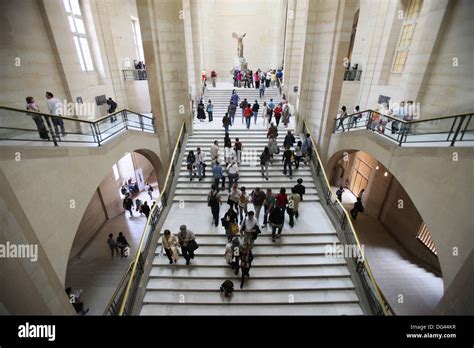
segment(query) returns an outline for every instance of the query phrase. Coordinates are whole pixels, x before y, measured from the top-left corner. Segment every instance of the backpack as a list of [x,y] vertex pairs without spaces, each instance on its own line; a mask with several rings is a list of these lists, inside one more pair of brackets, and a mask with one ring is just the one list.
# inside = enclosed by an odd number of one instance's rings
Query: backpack
[[208,199],[208,206],[212,206],[218,203],[217,194],[219,193],[213,194],[211,190],[210,197]]
[[232,281],[228,280],[225,280],[222,284],[220,288],[221,293],[225,293],[223,294],[227,297],[229,297],[231,296],[234,289],[234,285]]

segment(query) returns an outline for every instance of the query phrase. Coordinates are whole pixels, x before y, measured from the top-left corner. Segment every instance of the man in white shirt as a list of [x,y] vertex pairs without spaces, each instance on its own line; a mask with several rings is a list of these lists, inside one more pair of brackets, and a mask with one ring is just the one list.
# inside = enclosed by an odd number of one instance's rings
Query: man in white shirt
[[[61,101],[57,98],[54,98],[54,94],[50,92],[46,92],[47,105],[49,110],[52,115],[56,115],[58,116],[62,115],[63,111],[63,105]],[[56,135],[59,136],[59,132],[58,127],[60,127],[62,136],[65,136],[66,134],[63,120],[61,118],[57,117],[52,117],[53,123],[55,130]]]
[[206,167],[205,160],[206,156],[204,152],[201,151],[200,147],[197,148],[196,159],[195,164],[198,171],[199,181],[202,181],[202,178],[205,178],[205,165]]
[[234,181],[237,181],[239,174],[239,169],[237,164],[235,160],[233,159],[229,165],[227,167],[229,182],[229,192],[230,192],[233,185]]
[[254,217],[254,212],[249,210],[247,218],[243,221],[243,222],[241,226],[241,231],[243,232],[244,236],[244,244],[248,244],[251,249],[254,245],[253,232],[256,232],[256,229],[258,222]]
[[210,149],[211,163],[212,168],[213,168],[215,164],[218,160],[219,151],[218,142],[216,139]]

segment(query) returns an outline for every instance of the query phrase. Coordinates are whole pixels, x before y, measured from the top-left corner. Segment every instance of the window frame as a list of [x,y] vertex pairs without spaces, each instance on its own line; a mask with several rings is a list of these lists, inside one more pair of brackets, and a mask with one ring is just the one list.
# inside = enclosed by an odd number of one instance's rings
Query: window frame
[[[406,63],[416,28],[418,18],[423,4],[423,0],[410,0],[405,12],[405,16],[403,22],[399,35],[395,52],[392,62],[391,67],[391,73],[396,74],[402,74],[404,71]],[[412,26],[411,34],[408,41],[409,41],[407,45],[401,46],[402,40],[407,42],[407,37],[404,37],[406,27],[407,28],[409,27]],[[402,56],[403,52],[404,54],[403,63],[400,63],[399,60]],[[417,12],[412,10],[417,9]]]
[[137,61],[140,61],[145,62],[143,46],[142,47],[141,35],[140,26],[138,18],[131,16],[132,27],[132,31],[134,40],[135,51],[137,59]]
[[[74,44],[79,61],[82,72],[91,72],[95,71],[90,42],[87,33],[86,25],[81,6],[80,0],[63,0],[64,8],[67,16],[69,29],[73,37]],[[81,13],[75,13],[71,2],[77,2],[78,8]],[[84,30],[84,33],[79,32],[77,22],[82,21],[82,26]],[[70,27],[72,22],[74,29]]]

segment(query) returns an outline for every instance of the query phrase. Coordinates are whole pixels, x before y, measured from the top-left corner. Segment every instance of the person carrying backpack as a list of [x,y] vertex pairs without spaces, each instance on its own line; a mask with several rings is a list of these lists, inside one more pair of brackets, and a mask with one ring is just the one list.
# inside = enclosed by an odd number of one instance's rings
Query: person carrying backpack
[[239,106],[242,110],[242,125],[244,122],[244,113],[247,108],[247,107],[249,104],[246,98],[243,98],[245,99],[241,102]]
[[229,280],[225,280],[222,284],[220,288],[221,294],[222,292],[225,297],[231,297],[234,290],[234,286],[233,282]]
[[[108,106],[108,113],[111,114],[115,112],[118,105],[117,104],[115,101],[114,102],[110,96],[106,102]],[[111,123],[115,122],[117,119],[117,117],[115,116],[111,116],[111,120],[110,118]]]
[[218,190],[216,185],[214,183],[211,187],[211,191],[209,192],[207,200],[208,200],[208,205],[211,209],[211,213],[212,213],[215,225],[217,228],[219,221],[219,214],[221,202],[219,194],[219,190]]

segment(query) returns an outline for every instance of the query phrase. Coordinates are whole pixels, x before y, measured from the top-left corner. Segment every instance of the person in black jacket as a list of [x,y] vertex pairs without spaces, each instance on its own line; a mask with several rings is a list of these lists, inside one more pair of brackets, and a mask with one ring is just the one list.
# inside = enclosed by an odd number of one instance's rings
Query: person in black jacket
[[353,219],[356,220],[359,212],[363,212],[364,210],[362,203],[362,201],[360,197],[358,197],[356,203],[355,201],[353,209],[350,212]]
[[122,232],[119,232],[119,234],[117,238],[117,242],[118,246],[120,248],[121,254],[122,259],[124,256],[124,249],[127,247],[129,247],[129,244],[125,237],[123,236]]
[[[272,241],[275,242],[275,238],[279,239],[284,225],[284,209],[277,206],[275,206],[271,209],[268,221],[272,227]],[[276,235],[277,229],[278,231],[278,235]]]
[[133,200],[127,195],[124,200],[123,203],[123,208],[126,210],[130,212],[130,216],[133,217],[132,209],[133,207]]
[[150,205],[149,207],[146,200],[141,207],[141,211],[146,217],[147,219],[150,213]]
[[253,114],[254,118],[254,124],[258,123],[257,122],[258,110],[259,112],[260,105],[259,105],[257,100],[255,100],[255,102],[252,107]]
[[288,166],[289,172],[289,176],[291,180],[292,176],[292,162],[293,152],[288,145],[287,145],[282,158],[282,162],[284,162],[284,169],[283,174],[286,175],[286,172]]
[[286,136],[285,135],[284,144],[283,142],[284,147],[292,147],[296,141],[294,136],[289,129]]
[[306,186],[302,185],[303,181],[303,179],[299,178],[297,181],[297,185],[294,186],[292,190],[292,192],[297,193],[300,195],[301,199],[302,202],[303,200],[303,196],[305,193],[305,187]]

